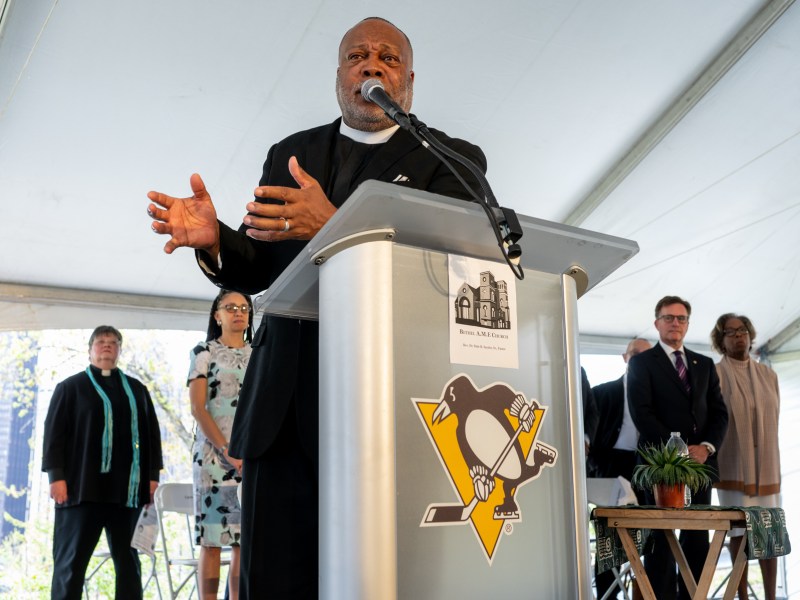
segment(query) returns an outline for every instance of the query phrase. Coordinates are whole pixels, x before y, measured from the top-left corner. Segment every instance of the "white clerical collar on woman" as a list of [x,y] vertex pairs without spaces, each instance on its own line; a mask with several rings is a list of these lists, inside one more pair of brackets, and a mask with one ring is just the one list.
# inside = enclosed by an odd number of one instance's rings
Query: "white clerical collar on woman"
[[389,140],[395,132],[399,129],[399,125],[395,125],[387,129],[375,132],[367,132],[354,129],[345,124],[344,120],[341,120],[339,132],[343,135],[357,142],[369,144],[382,144]]

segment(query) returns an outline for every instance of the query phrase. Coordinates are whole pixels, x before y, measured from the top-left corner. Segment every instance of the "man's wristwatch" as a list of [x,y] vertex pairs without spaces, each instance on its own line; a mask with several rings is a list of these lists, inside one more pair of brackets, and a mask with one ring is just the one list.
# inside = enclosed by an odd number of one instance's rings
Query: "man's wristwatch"
[[713,445],[711,443],[707,442],[701,442],[701,446],[702,444],[708,451],[709,456],[715,454],[715,449]]

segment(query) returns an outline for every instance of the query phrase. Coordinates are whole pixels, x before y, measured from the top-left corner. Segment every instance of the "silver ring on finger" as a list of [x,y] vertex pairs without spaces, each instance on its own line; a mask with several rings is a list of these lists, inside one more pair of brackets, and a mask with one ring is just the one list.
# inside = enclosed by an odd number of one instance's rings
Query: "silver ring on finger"
[[284,220],[284,227],[282,231],[284,232],[288,232],[290,229],[290,223],[288,219],[287,218],[283,218]]

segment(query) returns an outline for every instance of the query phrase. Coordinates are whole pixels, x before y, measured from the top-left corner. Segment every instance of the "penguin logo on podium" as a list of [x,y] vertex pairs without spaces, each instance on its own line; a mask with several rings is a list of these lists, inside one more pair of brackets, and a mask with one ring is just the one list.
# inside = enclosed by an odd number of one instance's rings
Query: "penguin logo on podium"
[[512,522],[522,522],[522,512],[516,499],[519,488],[540,476],[543,468],[556,464],[558,450],[536,439],[547,409],[535,400],[526,400],[525,396],[502,383],[496,383],[479,390],[467,374],[460,374],[445,385],[438,401],[427,399],[414,399],[420,417],[459,498],[459,503],[431,503],[421,521],[422,527],[456,525],[471,523],[491,564],[502,532],[513,533]]

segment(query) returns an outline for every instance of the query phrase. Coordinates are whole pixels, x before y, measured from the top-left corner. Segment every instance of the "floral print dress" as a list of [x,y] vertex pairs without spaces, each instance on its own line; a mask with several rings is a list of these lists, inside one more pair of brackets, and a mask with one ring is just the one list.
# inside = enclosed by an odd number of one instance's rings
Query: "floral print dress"
[[[229,464],[197,426],[193,451],[193,474],[195,509],[195,536],[197,545],[218,547],[239,545],[241,514],[236,488],[242,479],[235,468]],[[241,385],[251,352],[249,344],[239,348],[230,348],[215,340],[197,345],[190,353],[190,366],[188,382],[200,378],[207,379],[206,408],[225,438],[229,441]]]

